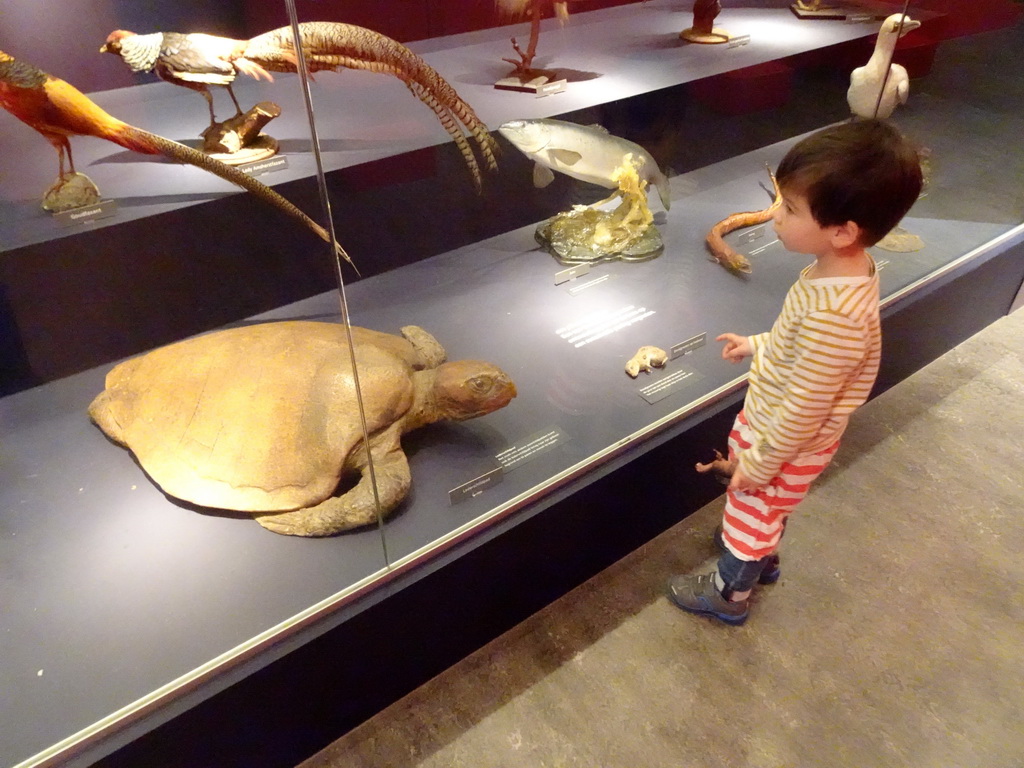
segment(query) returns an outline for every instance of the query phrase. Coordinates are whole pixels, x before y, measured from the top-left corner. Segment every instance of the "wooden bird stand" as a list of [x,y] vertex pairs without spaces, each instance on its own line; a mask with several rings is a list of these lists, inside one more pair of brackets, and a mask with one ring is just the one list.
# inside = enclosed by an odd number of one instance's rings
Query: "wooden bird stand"
[[254,162],[273,156],[278,150],[278,143],[274,138],[262,133],[262,129],[273,119],[281,115],[281,108],[272,102],[259,102],[248,111],[211,126],[202,135],[204,141],[203,150],[215,158],[231,165],[237,165]]
[[723,29],[714,27],[713,22],[722,9],[719,0],[695,0],[693,11],[694,16],[693,26],[682,31],[679,35],[681,39],[691,42],[702,44],[719,44],[728,42],[730,38],[729,33]]

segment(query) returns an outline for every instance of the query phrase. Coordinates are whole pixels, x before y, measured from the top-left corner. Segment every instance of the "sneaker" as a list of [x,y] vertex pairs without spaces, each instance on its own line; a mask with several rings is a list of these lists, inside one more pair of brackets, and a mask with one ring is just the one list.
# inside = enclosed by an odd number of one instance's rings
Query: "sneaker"
[[715,571],[710,573],[699,575],[695,574],[674,576],[669,579],[667,589],[669,599],[678,607],[689,612],[712,616],[730,625],[742,625],[748,617],[748,600],[732,602],[725,600],[715,586]]
[[[779,579],[781,575],[780,564],[780,558],[778,554],[772,554],[767,558],[763,569],[758,579],[758,583],[762,585],[770,585],[776,583]],[[728,551],[722,537],[723,533],[722,526],[720,523],[715,529],[714,534],[714,541],[719,551],[724,554]]]

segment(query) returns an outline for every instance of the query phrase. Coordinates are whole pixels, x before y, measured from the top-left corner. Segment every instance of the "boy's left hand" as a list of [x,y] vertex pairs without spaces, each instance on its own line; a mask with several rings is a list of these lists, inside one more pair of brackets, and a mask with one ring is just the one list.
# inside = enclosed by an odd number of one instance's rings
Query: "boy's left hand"
[[737,464],[728,486],[731,491],[741,491],[747,493],[751,493],[761,486],[746,475],[742,470],[738,464]]

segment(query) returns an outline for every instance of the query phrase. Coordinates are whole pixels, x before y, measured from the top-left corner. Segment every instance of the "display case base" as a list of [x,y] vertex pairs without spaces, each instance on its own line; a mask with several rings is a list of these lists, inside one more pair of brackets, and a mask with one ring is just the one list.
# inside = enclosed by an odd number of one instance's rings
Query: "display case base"
[[[134,768],[139,765],[178,768],[217,764],[220,768],[265,768],[298,763],[720,495],[722,487],[708,476],[681,485],[678,468],[708,459],[708,447],[720,442],[740,406],[741,392],[705,413],[684,432],[642,455],[623,458],[617,467],[582,488],[563,495],[547,509],[491,537],[331,631],[196,706],[96,763],[93,768]],[[1018,243],[999,255],[883,312],[883,333],[888,348],[905,351],[885,356],[874,394],[890,388],[1005,314],[1024,275],[1024,236]],[[658,488],[659,503],[645,503],[636,496],[637,487]],[[949,313],[949,306],[972,306],[971,313]],[[586,547],[565,547],[564,542],[587,541]]]

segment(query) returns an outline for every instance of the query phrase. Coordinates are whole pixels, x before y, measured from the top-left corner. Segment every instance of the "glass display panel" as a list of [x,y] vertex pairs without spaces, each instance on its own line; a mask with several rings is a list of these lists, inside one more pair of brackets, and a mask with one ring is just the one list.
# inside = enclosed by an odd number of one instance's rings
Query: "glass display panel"
[[[125,729],[260,654],[323,613],[332,595],[385,573],[387,562],[379,532],[353,541],[280,537],[258,526],[244,504],[297,504],[289,489],[314,484],[338,468],[313,455],[322,426],[306,424],[318,401],[302,389],[318,366],[345,365],[335,258],[317,185],[309,115],[299,79],[264,51],[248,53],[250,73],[274,66],[274,79],[225,76],[246,33],[243,8],[191,1],[163,10],[131,3],[78,3],[45,10],[35,3],[7,3],[0,16],[0,297],[0,326],[3,330],[0,473],[0,763],[13,766],[59,763]],[[331,335],[319,359],[291,353],[302,326],[279,338],[259,336],[252,314],[332,288]],[[80,26],[57,38],[50,26],[73,16]]]
[[[703,2],[572,2],[567,19],[431,4],[299,2],[294,10],[307,46],[290,49],[290,3],[190,1],[157,11],[128,2],[81,0],[53,15],[20,0],[0,11],[0,50],[69,82],[116,119],[198,149],[211,116],[200,92],[133,71],[153,43],[125,55],[99,55],[112,30],[202,32],[244,42],[231,86],[242,112],[268,101],[281,111],[262,127],[279,146],[246,169],[325,229],[208,173],[96,137],[71,137],[75,163],[102,191],[98,213],[44,214],[39,202],[58,171],[52,137],[16,118],[16,105],[0,112],[0,586],[1,688],[0,763],[28,766],[104,748],[101,739],[162,717],[164,707],[261,665],[276,644],[296,642],[358,610],[365,597],[550,505],[555,496],[687,429],[717,406],[741,396],[745,371],[720,360],[716,334],[766,331],[806,258],[785,251],[766,220],[723,235],[750,271],[730,270],[712,260],[704,238],[726,216],[767,209],[774,197],[769,171],[803,135],[850,117],[851,72],[875,62],[899,84],[880,30],[903,3],[859,4],[826,13],[819,2],[723,2],[717,15]],[[315,475],[340,435],[375,433],[371,476],[354,530],[340,513],[326,513],[328,536],[281,535],[256,523],[250,514],[177,501],[159,488],[138,459],[91,424],[86,410],[117,362],[199,334],[287,321],[346,324],[361,351],[360,399],[294,438],[266,423],[274,446],[290,445],[284,480]],[[889,118],[920,146],[927,186],[890,247],[870,249],[881,270],[883,305],[890,308],[1020,239],[1024,207],[1019,191],[1022,92],[992,91],[986,69],[1007,64],[1020,29],[1010,5],[956,14],[947,3],[919,2],[906,9],[913,27],[895,42],[895,59],[906,71],[910,97]],[[540,225],[619,191],[600,211],[638,217],[645,198],[657,239],[625,257],[556,256]],[[254,369],[270,377],[312,366],[312,376],[288,379],[279,399],[323,413],[319,374],[335,363],[292,357],[288,340],[221,373],[233,385]],[[529,146],[524,130],[557,119],[554,154]],[[626,363],[647,345],[664,351],[664,365],[629,375]],[[236,110],[225,87],[209,86],[219,122]],[[442,408],[437,396],[454,392],[469,400]],[[353,264],[334,260],[331,231]],[[651,187],[637,196],[626,168]],[[624,164],[623,145],[645,165]],[[215,360],[242,354],[233,342]],[[683,468],[680,484],[703,482]],[[610,143],[614,162],[597,162]]]

